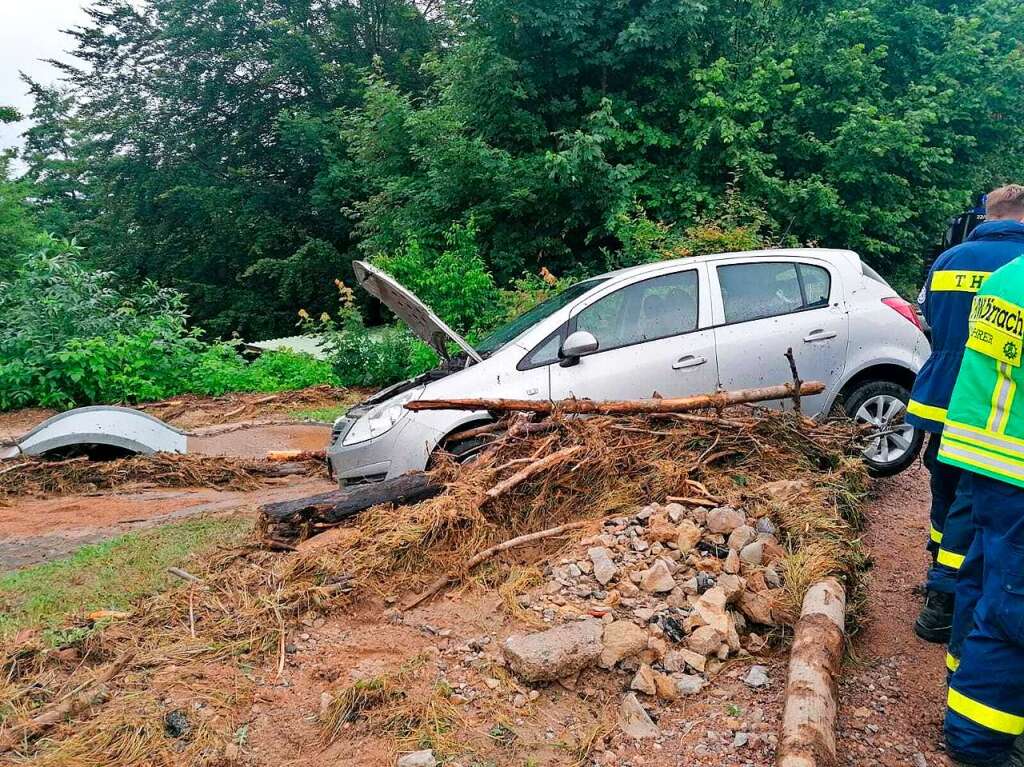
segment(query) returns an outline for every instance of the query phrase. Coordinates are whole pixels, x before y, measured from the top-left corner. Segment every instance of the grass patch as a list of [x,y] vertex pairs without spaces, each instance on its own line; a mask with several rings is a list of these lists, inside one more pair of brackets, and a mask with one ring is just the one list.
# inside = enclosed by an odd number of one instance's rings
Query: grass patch
[[341,405],[309,409],[303,409],[292,411],[291,415],[298,420],[332,423],[338,418],[346,414],[351,407],[350,403]]
[[236,545],[251,527],[251,521],[242,517],[196,519],[130,534],[97,544],[86,545],[69,558],[29,567],[0,576],[0,639],[5,639],[20,629],[38,627],[46,630],[53,641],[60,643],[65,632],[59,629],[72,616],[102,609],[125,610],[137,599],[165,587],[171,577],[165,572],[168,567],[182,564],[190,557],[223,546]]

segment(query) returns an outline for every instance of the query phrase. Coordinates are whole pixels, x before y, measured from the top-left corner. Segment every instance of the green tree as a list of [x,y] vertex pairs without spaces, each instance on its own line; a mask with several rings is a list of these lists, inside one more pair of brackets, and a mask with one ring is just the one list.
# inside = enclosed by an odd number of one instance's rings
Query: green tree
[[[32,248],[40,239],[40,232],[28,202],[29,186],[26,182],[12,178],[11,163],[15,155],[13,151],[0,149],[0,273],[8,273],[14,268],[14,255]],[[21,116],[17,110],[12,107],[0,105],[0,124],[20,122]]]
[[[295,283],[281,277],[296,264],[309,274],[310,254],[332,261],[313,267],[318,276],[341,267],[338,253],[349,248],[351,222],[323,189],[350,189],[351,181],[327,168],[334,150],[325,147],[337,132],[335,111],[356,104],[360,99],[362,71],[375,63],[403,88],[420,88],[419,61],[436,44],[441,20],[405,0],[146,0],[100,0],[87,10],[91,23],[71,32],[77,64],[61,64],[65,83],[59,91],[35,87],[38,124],[30,135],[32,169],[52,206],[66,205],[86,180],[82,218],[69,227],[89,246],[90,257],[133,280],[154,279],[184,290],[195,317],[215,333],[255,336],[282,331],[294,322]],[[329,306],[332,285],[328,282],[299,291],[320,298],[318,309]]]

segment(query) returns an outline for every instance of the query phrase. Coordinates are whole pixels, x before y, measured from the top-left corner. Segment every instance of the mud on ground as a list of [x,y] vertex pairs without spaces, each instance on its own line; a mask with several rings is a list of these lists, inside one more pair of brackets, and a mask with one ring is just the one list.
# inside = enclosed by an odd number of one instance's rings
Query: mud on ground
[[[131,486],[114,491],[64,496],[57,498],[19,498],[0,506],[0,572],[70,555],[82,545],[102,541],[130,532],[200,514],[215,514],[238,511],[253,513],[258,504],[329,490],[335,485],[326,479],[295,478],[269,479],[261,489],[245,492],[190,488],[168,490]],[[330,427],[324,423],[280,422],[298,410],[337,407],[364,398],[366,391],[316,387],[273,395],[235,394],[212,398],[190,396],[141,407],[156,416],[170,416],[171,424],[195,432],[189,439],[190,453],[260,459],[273,450],[323,451],[330,438]],[[13,441],[50,416],[54,411],[30,409],[0,414],[0,443]],[[274,419],[274,424],[259,423]]]

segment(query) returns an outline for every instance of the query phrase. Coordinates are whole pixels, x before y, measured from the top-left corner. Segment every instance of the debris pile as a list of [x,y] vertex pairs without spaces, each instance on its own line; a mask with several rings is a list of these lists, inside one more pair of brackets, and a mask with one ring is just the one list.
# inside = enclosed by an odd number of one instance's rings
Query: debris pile
[[[266,506],[262,523],[270,538],[288,541],[344,524],[330,544],[299,558],[304,567],[349,571],[359,591],[399,594],[422,591],[404,607],[414,606],[491,558],[527,545],[536,560],[574,528],[591,528],[594,548],[604,548],[589,565],[611,581],[613,570],[626,569],[627,592],[647,584],[653,594],[670,594],[681,562],[694,556],[693,570],[709,577],[740,574],[739,561],[777,563],[783,544],[804,557],[797,570],[840,571],[846,569],[851,520],[865,477],[855,429],[847,422],[816,423],[790,414],[750,410],[730,418],[696,415],[570,418],[556,413],[542,422],[509,417],[473,461],[462,464],[442,462],[430,474],[393,480],[403,495],[426,500],[397,506],[386,502],[367,509],[343,492],[323,503],[288,502],[286,516],[272,514]],[[804,484],[799,504],[767,496],[765,488],[780,478]],[[809,581],[797,583],[789,606],[797,605]],[[764,616],[767,606],[747,597],[748,609]],[[646,508],[638,521],[631,517],[653,498],[666,505]],[[424,584],[424,575],[446,574]],[[358,488],[354,495],[377,492]]]
[[[37,644],[8,644],[0,658],[0,709],[10,713],[0,727],[0,751],[41,764],[157,763],[214,764],[237,760],[236,732],[250,721],[259,678],[276,679],[287,673],[299,638],[315,620],[344,620],[326,613],[357,609],[383,625],[417,620],[407,609],[470,577],[500,593],[511,627],[495,620],[494,640],[474,650],[474,660],[449,664],[482,677],[480,696],[496,695],[495,684],[515,691],[516,707],[533,705],[543,684],[572,687],[574,677],[592,667],[614,670],[621,686],[613,695],[621,729],[642,738],[654,723],[643,707],[699,692],[724,660],[758,650],[793,614],[808,585],[826,574],[853,570],[856,511],[865,476],[854,429],[846,423],[815,424],[791,414],[746,410],[724,418],[718,413],[574,419],[555,414],[544,420],[508,419],[472,463],[442,462],[426,477],[440,486],[435,495],[402,506],[383,504],[317,529],[309,518],[274,520],[281,539],[335,528],[284,554],[260,549],[268,520],[251,543],[189,566],[195,577],[135,605],[129,616],[92,630],[76,658],[65,658]],[[373,737],[359,722],[411,752],[418,738],[435,747],[435,754],[416,754],[423,763],[446,753],[439,736],[455,744],[471,739],[456,711],[462,694],[441,678],[430,695],[399,694],[404,682],[364,685],[324,701],[320,716],[328,740]],[[105,694],[70,713],[59,710],[68,690],[87,690],[99,678]],[[186,710],[189,729],[171,728],[168,716]],[[219,671],[216,686],[201,681],[213,666]],[[500,742],[507,731],[494,729],[484,740]],[[332,647],[323,642],[316,652],[329,657]],[[529,624],[547,631],[523,633]]]
[[59,461],[52,461],[26,456],[0,461],[0,503],[27,496],[57,496],[111,489],[122,489],[132,484],[156,487],[201,487],[242,491],[257,489],[269,478],[299,475],[326,476],[323,462],[315,460],[275,461],[186,454],[158,453],[104,461],[94,461],[85,456]]
[[505,646],[505,657],[513,671],[525,681],[548,681],[562,678],[594,663],[607,670],[618,666],[636,674],[631,685],[638,692],[670,699],[699,691],[704,683],[690,675],[716,672],[727,658],[740,652],[757,652],[765,648],[767,632],[790,617],[783,613],[787,601],[777,567],[787,554],[776,538],[776,525],[766,518],[754,520],[732,507],[705,508],[672,503],[642,507],[634,516],[608,519],[599,534],[582,539],[573,554],[549,569],[549,580],[536,593],[520,596],[520,606],[533,611],[545,622],[590,617],[546,632],[510,639]]

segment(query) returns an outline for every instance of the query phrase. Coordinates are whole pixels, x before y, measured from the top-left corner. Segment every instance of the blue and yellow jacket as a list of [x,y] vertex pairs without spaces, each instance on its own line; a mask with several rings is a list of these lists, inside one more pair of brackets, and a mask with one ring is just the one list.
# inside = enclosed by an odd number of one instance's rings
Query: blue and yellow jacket
[[932,330],[932,353],[917,376],[912,392],[906,421],[915,427],[937,433],[942,431],[950,399],[963,356],[968,334],[968,319],[973,298],[987,277],[993,272],[1024,254],[1024,224],[1015,221],[1001,220],[983,223],[975,229],[965,242],[943,253],[933,265],[919,300],[924,315]]

